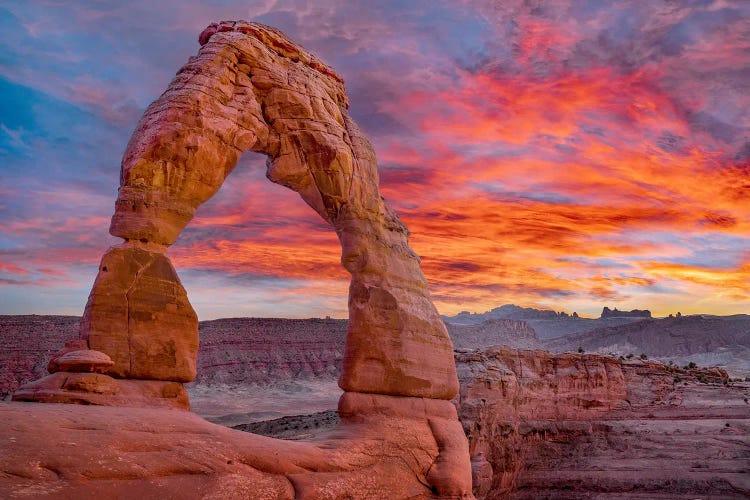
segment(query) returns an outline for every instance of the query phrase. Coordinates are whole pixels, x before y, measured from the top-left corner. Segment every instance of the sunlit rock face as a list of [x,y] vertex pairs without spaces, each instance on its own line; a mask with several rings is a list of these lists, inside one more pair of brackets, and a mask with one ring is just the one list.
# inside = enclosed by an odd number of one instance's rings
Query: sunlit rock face
[[198,319],[172,264],[164,252],[136,242],[110,248],[103,258],[81,322],[81,338],[87,340],[90,348],[107,353],[115,363],[108,373],[119,378],[170,380],[188,382],[195,378],[198,343]]
[[[166,91],[144,112],[123,156],[119,193],[109,233],[126,241],[105,253],[81,322],[79,344],[69,346],[83,362],[71,365],[78,373],[57,372],[19,389],[15,401],[59,402],[106,406],[129,406],[135,428],[183,429],[178,446],[157,436],[122,433],[111,412],[81,406],[41,410],[51,435],[73,426],[87,445],[70,453],[48,452],[46,440],[30,439],[24,421],[35,411],[18,402],[5,411],[5,417],[28,444],[21,454],[14,443],[0,443],[0,456],[14,456],[14,462],[0,460],[0,486],[14,493],[48,479],[62,496],[75,497],[83,490],[89,494],[104,483],[120,482],[114,496],[134,496],[137,490],[184,495],[186,491],[205,491],[218,497],[301,498],[472,498],[468,443],[450,400],[459,392],[452,343],[431,299],[417,256],[408,246],[408,230],[379,194],[377,165],[373,148],[348,115],[344,82],[335,72],[273,28],[247,22],[225,22],[209,26],[199,37],[202,48],[178,73]],[[166,252],[192,218],[197,207],[215,194],[245,150],[268,155],[268,179],[296,191],[337,232],[342,248],[342,264],[352,275],[349,296],[349,321],[339,386],[346,391],[339,402],[343,425],[320,443],[289,443],[244,437],[226,447],[232,436],[182,412],[133,411],[133,406],[187,408],[187,400],[182,383],[195,379],[198,342],[197,318]],[[94,477],[103,483],[81,485],[75,477]],[[36,473],[39,469],[59,471],[53,479]],[[55,356],[57,369],[66,358],[66,352]],[[155,459],[142,465],[145,449]]]
[[[408,230],[379,194],[377,164],[373,148],[347,113],[348,103],[342,78],[276,30],[257,24],[237,22],[211,27],[201,35],[202,49],[181,69],[164,94],[147,109],[124,153],[119,194],[110,232],[127,240],[126,246],[140,243],[171,245],[194,214],[197,207],[215,194],[244,151],[252,150],[268,155],[268,178],[295,191],[336,231],[342,246],[342,264],[352,275],[349,302],[350,324],[340,384],[343,390],[448,399],[456,394],[458,387],[449,337],[431,301],[417,255],[407,245]],[[177,351],[174,379],[184,379],[187,367]],[[96,317],[99,279],[93,290],[87,316]],[[100,326],[84,326],[83,335],[93,339],[101,335]],[[134,367],[151,354],[131,351],[129,356]],[[163,335],[154,335],[153,342],[183,341]],[[179,307],[187,324],[190,318],[186,308]],[[120,374],[140,376],[134,368]],[[152,313],[167,314],[163,309]]]

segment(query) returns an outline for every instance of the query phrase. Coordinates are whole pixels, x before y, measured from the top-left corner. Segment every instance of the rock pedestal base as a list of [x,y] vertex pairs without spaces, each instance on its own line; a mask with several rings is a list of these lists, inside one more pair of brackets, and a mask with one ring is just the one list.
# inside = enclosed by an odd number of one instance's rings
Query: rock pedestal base
[[154,408],[171,408],[189,410],[189,398],[182,383],[170,381],[146,380],[130,380],[116,379],[104,374],[94,373],[80,373],[58,372],[24,385],[15,392],[12,401],[52,403],[66,403],[90,405]]

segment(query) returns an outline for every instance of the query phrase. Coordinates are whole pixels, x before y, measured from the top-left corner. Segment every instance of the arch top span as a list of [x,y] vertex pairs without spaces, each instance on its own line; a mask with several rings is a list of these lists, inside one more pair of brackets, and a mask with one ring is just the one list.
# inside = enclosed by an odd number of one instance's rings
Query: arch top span
[[[416,255],[408,245],[408,230],[380,194],[376,159],[373,147],[348,114],[348,100],[342,79],[335,71],[275,29],[260,24],[237,21],[210,25],[200,36],[201,49],[179,71],[165,92],[145,111],[123,155],[120,188],[109,232],[126,240],[118,255],[149,244],[152,253],[171,245],[195,213],[196,208],[216,193],[245,150],[267,155],[267,178],[297,192],[336,231],[342,247],[342,263],[352,276],[349,294],[350,323],[340,384],[345,391],[449,399],[457,393],[458,386],[451,342],[432,302]],[[162,330],[161,338],[144,339],[144,354],[133,353],[133,343],[121,345],[122,357],[111,348],[113,333],[100,291],[111,292],[111,270],[98,278],[92,291],[82,332],[93,346],[113,356],[116,374],[148,378],[150,369],[136,369],[154,362],[146,353],[171,337]],[[126,320],[130,333],[147,330],[150,319],[145,314]],[[173,297],[185,295],[176,279],[164,280]],[[192,377],[187,371],[174,379],[185,380]]]

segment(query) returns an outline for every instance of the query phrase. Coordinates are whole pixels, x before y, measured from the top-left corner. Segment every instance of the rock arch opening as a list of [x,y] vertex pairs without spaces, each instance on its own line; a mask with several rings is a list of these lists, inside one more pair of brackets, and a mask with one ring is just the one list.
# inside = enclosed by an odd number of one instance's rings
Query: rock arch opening
[[[346,333],[349,275],[340,263],[340,248],[336,233],[292,191],[265,179],[265,157],[249,152],[242,155],[239,163],[214,196],[198,208],[194,218],[168,251],[199,318],[199,348],[196,379],[186,387],[192,411],[211,421],[225,425],[252,424],[249,429],[268,429],[270,424],[253,424],[258,420],[334,411],[342,392],[336,383],[341,371]],[[336,418],[324,413],[317,418],[325,420],[328,429]]]
[[238,165],[227,178],[215,196],[199,207],[194,218],[170,249],[169,253],[201,321],[234,317],[303,318],[320,317],[346,318],[349,275],[340,263],[340,246],[335,233],[295,192],[266,180],[265,156],[247,151],[242,156]]

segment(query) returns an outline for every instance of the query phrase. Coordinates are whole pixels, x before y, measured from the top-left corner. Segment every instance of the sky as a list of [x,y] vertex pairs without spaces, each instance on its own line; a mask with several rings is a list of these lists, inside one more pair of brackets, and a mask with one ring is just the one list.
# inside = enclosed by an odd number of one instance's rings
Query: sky
[[[0,5],[0,314],[81,314],[104,250],[122,241],[107,234],[117,192],[121,155],[143,110],[165,89],[176,72],[199,48],[197,36],[212,21],[245,19],[275,26],[337,70],[345,79],[353,117],[372,141],[379,160],[381,191],[413,233],[409,242],[419,255],[435,303],[441,313],[482,312],[506,303],[598,316],[602,306],[649,309],[658,317],[673,313],[750,314],[750,3],[745,0],[622,0],[396,1],[310,0],[73,2],[29,0]],[[264,157],[247,153],[216,196],[205,204],[169,252],[200,319],[246,316],[287,317],[347,317],[348,274],[340,265],[340,248],[334,232],[295,193],[265,179]]]

